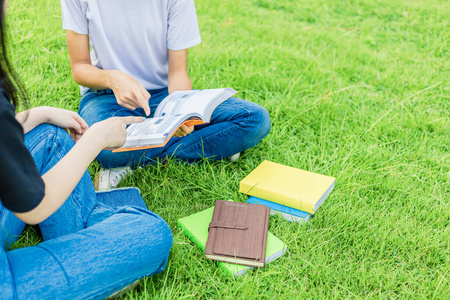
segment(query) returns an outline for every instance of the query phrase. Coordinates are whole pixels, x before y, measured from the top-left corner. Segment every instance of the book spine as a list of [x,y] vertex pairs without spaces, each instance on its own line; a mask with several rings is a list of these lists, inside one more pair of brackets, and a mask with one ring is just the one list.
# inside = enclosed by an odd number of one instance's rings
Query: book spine
[[269,191],[257,186],[251,186],[247,184],[240,182],[240,192],[246,194],[263,199],[270,201],[286,206],[290,207],[313,214],[314,212],[314,205],[289,196]]
[[195,236],[194,234],[187,229],[181,221],[178,221],[178,226],[187,237],[199,247],[202,252],[204,252],[205,248],[205,243],[204,243],[196,237]]

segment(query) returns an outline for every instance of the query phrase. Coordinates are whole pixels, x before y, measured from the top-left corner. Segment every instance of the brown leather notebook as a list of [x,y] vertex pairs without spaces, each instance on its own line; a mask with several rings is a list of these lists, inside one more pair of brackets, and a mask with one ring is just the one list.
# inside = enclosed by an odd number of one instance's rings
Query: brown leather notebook
[[258,204],[240,203],[220,200],[216,200],[211,223],[209,225],[209,232],[205,250],[206,257],[213,260],[256,267],[264,267],[265,263],[266,249],[270,209],[263,205]]

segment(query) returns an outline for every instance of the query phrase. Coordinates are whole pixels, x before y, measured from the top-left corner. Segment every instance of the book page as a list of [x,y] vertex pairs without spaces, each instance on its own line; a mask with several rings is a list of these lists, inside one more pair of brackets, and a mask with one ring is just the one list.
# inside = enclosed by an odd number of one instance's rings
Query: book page
[[221,103],[237,92],[230,88],[224,88],[222,89],[198,90],[180,91],[174,92],[165,98],[159,105],[155,113],[155,117],[146,119],[144,122],[131,124],[127,128],[127,138],[125,144],[119,149],[152,146],[163,146],[181,124],[185,122],[189,126],[201,124],[209,122],[213,110]]
[[127,127],[127,138],[125,144],[121,148],[137,147],[142,146],[161,144],[165,142],[166,138],[170,136],[173,132],[183,121],[183,116],[179,115],[174,116],[153,118],[147,118],[144,122],[140,123],[134,123]]
[[214,109],[221,103],[236,93],[236,91],[230,88],[222,88],[218,89],[193,90],[185,91],[178,91],[171,94],[162,101],[155,112],[155,117],[180,114],[193,115],[200,117],[203,121],[208,122]]
[[184,103],[193,95],[199,91],[192,90],[188,90],[190,91],[178,91],[174,92],[165,98],[158,106],[154,116],[157,117],[161,117],[169,115],[174,115],[178,114],[179,109],[183,103]]
[[[207,90],[200,90],[196,93],[191,96],[189,100],[185,102],[180,105],[179,111],[183,113],[195,112],[201,115],[203,119],[208,118],[208,109],[214,107],[214,108],[221,102],[225,100],[231,96],[226,96],[226,89],[209,89]],[[209,113],[210,114],[212,113],[212,109]],[[223,96],[220,98],[221,94]]]
[[160,117],[161,118],[147,118],[144,122],[131,124],[127,129],[127,138],[130,137],[134,137],[146,135],[150,135],[158,131],[164,122],[164,118]]

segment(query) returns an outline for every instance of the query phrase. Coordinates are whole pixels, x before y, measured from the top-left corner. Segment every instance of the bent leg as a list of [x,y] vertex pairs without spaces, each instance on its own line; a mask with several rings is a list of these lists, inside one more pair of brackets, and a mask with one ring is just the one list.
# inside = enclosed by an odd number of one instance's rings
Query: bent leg
[[194,162],[204,158],[218,160],[229,157],[252,147],[259,143],[269,132],[271,127],[269,114],[264,108],[255,103],[232,97],[220,104],[213,112],[210,123],[202,125],[196,126],[194,131],[190,134],[181,138],[177,137],[172,137],[168,142],[165,147],[149,149],[142,151],[131,151],[127,153],[135,152],[137,160],[132,161],[132,165],[143,164],[156,161],[156,159],[164,160],[168,157],[177,159],[188,162]]
[[[16,288],[17,299],[27,299],[35,297],[41,299],[82,299],[103,298],[118,290],[143,277],[155,274],[164,270],[173,241],[170,229],[165,221],[154,213],[138,208],[125,207],[115,211],[100,205],[94,209],[88,223],[96,223],[86,229],[81,231],[44,242],[36,246],[27,248],[14,250],[6,253]],[[0,260],[0,269],[3,264]]]
[[[78,231],[84,229],[89,215],[96,203],[95,190],[90,176],[87,169],[72,193],[60,208],[53,214],[39,225],[44,239],[47,240]],[[73,146],[74,142],[65,130],[48,124],[41,124],[25,135],[25,144],[31,154],[40,173],[44,174],[60,161],[70,150]]]
[[[203,158],[218,160],[225,158],[250,148],[259,143],[270,132],[270,116],[264,108],[254,103],[233,97],[220,104],[213,112],[210,123],[203,125],[196,126],[193,133],[182,138],[172,137],[168,142],[165,147],[117,153],[111,151],[103,150],[97,158],[103,168],[111,168],[129,165],[132,166],[143,165],[170,157],[189,162],[194,162]],[[100,93],[90,92],[84,96],[80,104],[79,112],[89,125],[114,116],[142,116],[142,109],[130,110],[118,105],[114,95],[108,92]],[[149,91],[152,96],[149,101],[149,105],[152,111],[152,117],[157,105],[168,95],[167,88],[155,91]]]
[[193,133],[178,140],[165,149],[162,155],[173,155],[177,158],[187,161],[194,161],[203,158],[218,160],[225,158],[248,149],[259,143],[270,132],[270,117],[267,111],[262,107],[255,103],[232,97],[225,101],[217,107],[213,113],[210,123],[203,125],[196,126]]

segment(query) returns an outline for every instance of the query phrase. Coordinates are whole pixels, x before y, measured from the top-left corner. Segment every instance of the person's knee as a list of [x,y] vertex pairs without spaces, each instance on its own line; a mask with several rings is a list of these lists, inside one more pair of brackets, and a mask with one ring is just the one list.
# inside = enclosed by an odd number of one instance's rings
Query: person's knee
[[46,151],[50,151],[54,148],[61,148],[62,145],[67,151],[71,149],[74,144],[74,142],[66,131],[66,130],[54,125],[44,123],[37,126],[35,128],[25,135],[25,143],[31,152],[35,147],[42,147],[46,149]]
[[267,136],[271,129],[271,125],[270,116],[266,109],[256,104],[253,108],[249,117],[251,125],[254,138],[254,144],[259,143],[263,138]]
[[162,249],[160,250],[164,253],[166,253],[167,257],[173,245],[173,236],[170,228],[166,221],[160,217],[160,221],[158,225],[158,230],[159,228],[160,236],[159,234]]
[[258,107],[260,108],[257,113],[257,118],[259,121],[259,130],[261,138],[261,139],[268,135],[268,134],[270,131],[271,127],[271,123],[270,116],[266,109],[262,107]]
[[66,130],[62,128],[56,126],[50,125],[52,127],[47,129],[52,132],[52,133],[51,137],[53,142],[53,145],[57,147],[62,152],[66,153],[73,147],[75,143],[74,141]]
[[52,139],[57,142],[66,144],[69,143],[74,143],[72,139],[66,130],[60,127],[50,124],[49,124],[44,123],[39,125],[34,129],[32,130],[37,130],[45,134],[50,139]]
[[157,247],[160,257],[167,257],[173,244],[173,238],[171,230],[168,224],[163,218],[156,214],[150,211],[146,211],[142,210],[143,213],[141,215],[142,220],[141,221],[143,234],[147,235],[146,239],[150,246]]
[[143,228],[145,232],[142,237],[146,240],[147,244],[145,247],[148,251],[148,254],[152,256],[149,259],[154,261],[155,264],[154,267],[147,275],[152,275],[163,271],[166,267],[168,260],[170,251],[172,247],[173,243],[173,238],[172,233],[168,224],[159,216],[150,211],[146,214],[144,222],[147,225]]

